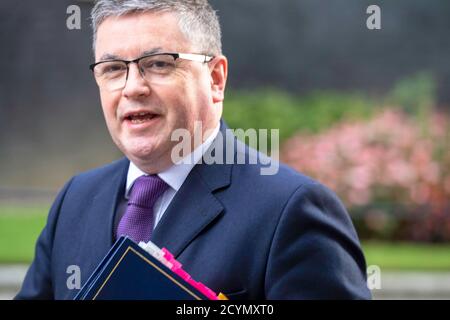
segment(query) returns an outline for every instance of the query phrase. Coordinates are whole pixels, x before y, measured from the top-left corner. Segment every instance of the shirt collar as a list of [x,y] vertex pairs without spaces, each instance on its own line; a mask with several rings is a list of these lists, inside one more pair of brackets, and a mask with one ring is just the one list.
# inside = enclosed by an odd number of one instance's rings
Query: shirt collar
[[[192,169],[199,161],[215,139],[220,129],[220,122],[211,135],[207,138],[203,144],[198,147],[190,154],[177,163],[173,165],[163,172],[158,173],[158,176],[172,188],[176,191],[180,189],[182,185]],[[131,161],[130,162],[127,177],[125,194],[125,198],[128,199],[131,188],[133,185],[135,180],[140,177],[147,174],[141,170]]]

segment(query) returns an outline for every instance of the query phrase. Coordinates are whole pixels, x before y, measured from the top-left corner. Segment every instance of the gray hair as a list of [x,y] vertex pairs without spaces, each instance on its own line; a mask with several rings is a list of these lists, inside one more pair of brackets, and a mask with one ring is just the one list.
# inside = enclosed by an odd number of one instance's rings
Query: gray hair
[[221,36],[221,31],[218,17],[216,13],[209,4],[207,0],[97,0],[91,12],[91,16],[93,31],[93,49],[95,53],[95,45],[98,27],[107,18],[113,16],[115,17],[138,12],[173,12],[178,15],[179,25],[181,31],[191,43],[197,46],[201,53],[212,55],[219,55],[222,53]]

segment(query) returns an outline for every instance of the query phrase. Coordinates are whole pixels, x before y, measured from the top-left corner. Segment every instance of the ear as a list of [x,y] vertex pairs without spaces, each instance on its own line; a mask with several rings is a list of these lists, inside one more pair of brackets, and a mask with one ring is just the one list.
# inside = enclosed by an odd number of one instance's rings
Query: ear
[[214,103],[218,103],[224,101],[224,96],[226,84],[228,69],[228,62],[226,57],[222,55],[219,55],[209,62],[210,77],[211,85],[211,95]]

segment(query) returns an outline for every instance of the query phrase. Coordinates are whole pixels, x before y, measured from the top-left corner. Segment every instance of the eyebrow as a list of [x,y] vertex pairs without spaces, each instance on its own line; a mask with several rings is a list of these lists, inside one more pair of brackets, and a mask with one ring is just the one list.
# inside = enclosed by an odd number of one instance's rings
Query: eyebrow
[[109,53],[102,55],[99,60],[99,61],[108,60],[119,59],[119,57],[113,54],[107,54]]
[[[119,56],[115,55],[116,54],[105,53],[100,57],[99,61],[110,60],[125,60]],[[162,52],[162,48],[160,47],[156,47],[158,48],[152,48],[154,49],[144,51],[139,57],[153,54],[160,52]]]
[[149,50],[143,52],[141,56],[149,55],[162,52],[162,48],[160,47],[159,47]]

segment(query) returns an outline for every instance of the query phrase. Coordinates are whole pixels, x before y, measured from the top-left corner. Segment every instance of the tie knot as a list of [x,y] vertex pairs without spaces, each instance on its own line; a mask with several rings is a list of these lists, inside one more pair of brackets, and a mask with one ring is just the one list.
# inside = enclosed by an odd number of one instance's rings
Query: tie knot
[[142,176],[135,180],[131,191],[130,198],[128,203],[133,204],[140,207],[147,208],[153,208],[154,205],[157,199],[166,191],[169,186],[160,178],[156,175],[152,175],[148,176]]

